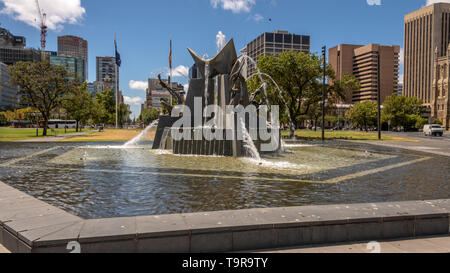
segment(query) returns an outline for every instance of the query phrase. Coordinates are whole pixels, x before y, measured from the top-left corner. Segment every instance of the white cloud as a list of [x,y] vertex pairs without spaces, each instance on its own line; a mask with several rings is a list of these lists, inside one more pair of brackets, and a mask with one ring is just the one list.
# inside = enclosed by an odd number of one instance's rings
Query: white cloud
[[264,20],[264,17],[260,14],[255,14],[249,17],[254,21],[259,23],[260,22]]
[[131,106],[140,106],[144,101],[144,99],[140,97],[135,97],[131,98],[133,97],[124,96],[124,100],[125,104],[127,104]]
[[[62,30],[64,24],[77,24],[82,19],[86,12],[85,8],[81,6],[81,0],[39,0],[40,7],[47,15],[46,24],[49,29],[58,31]],[[40,28],[40,20],[37,7],[35,0],[0,0],[3,5],[0,13],[8,15],[16,20],[21,21],[36,28]]]
[[226,40],[226,36],[221,32],[223,31],[219,31],[216,36],[216,40],[217,52],[220,52],[223,48],[225,46]]
[[381,1],[382,0],[366,0],[368,5],[372,6],[377,5],[375,6],[380,6],[382,4]]
[[450,0],[427,0],[426,3],[427,6],[435,3],[450,3]]
[[243,12],[247,13],[251,11],[252,7],[256,4],[256,0],[210,0],[211,5],[215,8],[221,7],[222,9],[226,10],[230,10],[234,13],[239,13]]
[[173,71],[173,77],[183,77],[187,79],[189,78],[189,67],[181,65],[178,65]]
[[129,82],[129,86],[131,89],[138,90],[143,90],[145,91],[148,87],[148,82],[140,81],[136,81],[132,80]]

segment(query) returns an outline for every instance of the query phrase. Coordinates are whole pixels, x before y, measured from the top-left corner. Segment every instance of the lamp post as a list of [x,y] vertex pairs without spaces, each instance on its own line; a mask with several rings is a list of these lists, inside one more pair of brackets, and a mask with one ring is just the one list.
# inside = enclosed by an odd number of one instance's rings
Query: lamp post
[[381,78],[381,71],[380,58],[380,54],[379,52],[377,57],[378,61],[378,78],[378,92],[377,96],[378,110],[378,140],[380,140],[382,139],[381,128]]
[[322,140],[324,143],[325,139],[325,112],[326,94],[326,85],[325,87],[326,81],[326,46],[323,46],[322,48],[323,60],[323,79],[322,106]]

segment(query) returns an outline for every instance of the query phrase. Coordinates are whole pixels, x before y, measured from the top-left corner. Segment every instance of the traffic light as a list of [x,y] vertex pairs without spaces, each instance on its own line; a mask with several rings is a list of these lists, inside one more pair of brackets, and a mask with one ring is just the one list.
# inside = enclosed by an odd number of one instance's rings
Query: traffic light
[[323,46],[322,49],[322,55],[325,56],[326,56],[326,46]]

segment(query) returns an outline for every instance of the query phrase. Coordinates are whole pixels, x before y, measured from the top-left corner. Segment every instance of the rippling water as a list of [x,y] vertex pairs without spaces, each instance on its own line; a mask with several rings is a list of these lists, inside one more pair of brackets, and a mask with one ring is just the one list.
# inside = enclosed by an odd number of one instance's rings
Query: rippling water
[[[83,144],[0,144],[0,164],[15,161],[8,166],[0,167],[0,180],[36,197],[84,218],[97,218],[178,213],[266,207],[295,206],[307,205],[448,198],[450,190],[449,185],[450,162],[448,157],[433,156],[428,160],[392,169],[389,166],[431,156],[426,154],[408,152],[365,145],[333,142],[325,145],[298,144],[286,146],[287,152],[279,156],[265,157],[261,161],[219,157],[189,156],[179,156],[159,151],[152,151],[148,145],[124,149],[116,144],[95,146]],[[313,183],[329,181],[340,177],[350,177],[341,183],[327,184]],[[372,170],[380,170],[364,176],[353,175]],[[51,148],[39,156],[30,157],[26,156]]]

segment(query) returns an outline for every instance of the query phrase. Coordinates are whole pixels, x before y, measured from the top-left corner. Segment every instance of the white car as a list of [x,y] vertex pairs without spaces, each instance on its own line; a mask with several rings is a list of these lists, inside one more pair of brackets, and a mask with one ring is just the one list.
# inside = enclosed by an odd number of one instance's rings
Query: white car
[[444,131],[442,126],[437,124],[432,124],[434,125],[425,125],[423,131],[426,137],[427,136],[443,136]]

